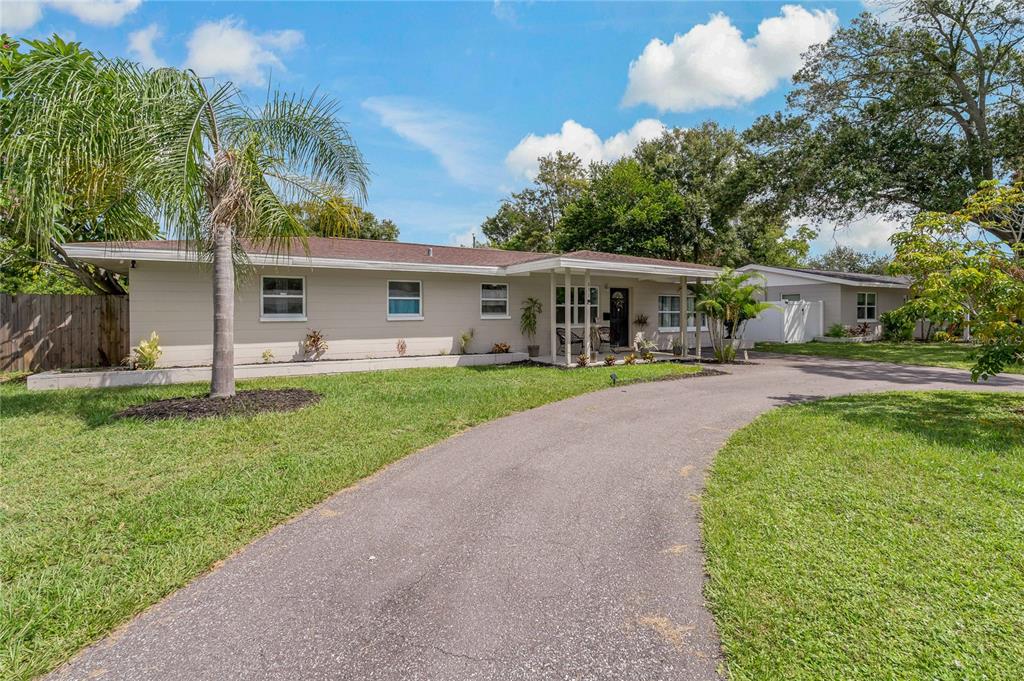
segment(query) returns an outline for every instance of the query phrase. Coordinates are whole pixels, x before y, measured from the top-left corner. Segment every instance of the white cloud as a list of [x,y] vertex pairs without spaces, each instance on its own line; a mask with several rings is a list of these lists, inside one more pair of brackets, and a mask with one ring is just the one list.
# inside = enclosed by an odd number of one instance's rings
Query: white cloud
[[471,247],[474,245],[474,238],[479,243],[486,241],[478,229],[474,227],[464,232],[455,233],[449,234],[449,243],[456,246]]
[[713,107],[733,107],[759,98],[774,88],[781,79],[790,77],[801,65],[801,56],[811,45],[826,41],[837,28],[838,18],[833,10],[807,10],[798,5],[784,5],[780,16],[768,18],[760,22],[756,35],[746,40],[728,17],[720,13],[713,15],[707,23],[696,25],[683,35],[676,34],[670,44],[655,37],[648,43],[639,57],[630,64],[628,84],[623,101],[625,105],[650,104],[662,111],[681,112]]
[[493,0],[492,7],[492,14],[499,20],[512,24],[517,23],[517,13],[515,8],[512,3],[507,0]]
[[493,185],[493,170],[488,168],[480,160],[484,154],[483,145],[476,121],[458,112],[439,108],[419,100],[402,97],[371,97],[362,102],[363,107],[377,115],[381,124],[410,142],[428,151],[435,156],[451,178],[463,185],[480,187]]
[[85,23],[101,26],[114,26],[120,24],[126,16],[134,12],[141,4],[142,0],[48,0],[49,4],[57,8],[70,13]]
[[128,49],[145,67],[158,68],[167,65],[156,53],[153,45],[156,39],[162,36],[162,32],[159,26],[154,23],[142,29],[129,33],[129,40]]
[[812,252],[823,253],[838,245],[846,246],[862,252],[872,252],[887,253],[891,251],[889,237],[905,224],[906,220],[893,219],[879,215],[867,215],[849,222],[838,223],[827,221],[817,226],[820,230],[819,236],[811,242]]
[[241,20],[229,17],[218,21],[205,22],[196,27],[187,42],[188,53],[185,66],[192,69],[201,77],[225,76],[239,85],[260,85],[266,82],[266,72],[274,68],[286,70],[279,56],[279,52],[286,52],[302,44],[304,37],[300,31],[292,30],[258,33],[248,30]]
[[3,0],[0,4],[0,30],[7,32],[14,32],[26,30],[36,23],[42,15],[42,8],[40,3],[35,1],[11,1]]
[[532,179],[538,171],[538,158],[551,154],[557,150],[575,153],[585,164],[595,161],[614,161],[630,153],[640,141],[659,137],[665,129],[664,124],[654,119],[644,119],[637,122],[629,130],[620,132],[604,140],[594,131],[570,119],[563,123],[559,132],[545,135],[528,134],[506,156],[506,166],[514,175]]

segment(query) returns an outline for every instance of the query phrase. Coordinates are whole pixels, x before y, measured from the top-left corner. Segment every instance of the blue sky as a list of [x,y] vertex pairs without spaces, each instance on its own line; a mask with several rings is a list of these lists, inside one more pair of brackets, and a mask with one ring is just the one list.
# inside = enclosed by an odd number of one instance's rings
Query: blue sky
[[[780,109],[800,53],[863,10],[861,2],[495,3],[188,2],[43,0],[32,2],[0,0],[0,25],[18,37],[41,37],[55,32],[108,55],[131,57],[150,64],[190,65],[203,75],[236,81],[253,99],[261,99],[269,82],[284,90],[309,91],[316,87],[342,102],[342,114],[373,172],[367,208],[399,223],[403,240],[462,244],[507,192],[528,182],[533,157],[561,147],[589,158],[610,160],[624,154],[640,138],[656,134],[662,126],[690,126],[707,119],[742,129],[759,115]],[[842,231],[838,241],[869,250],[883,250],[892,225],[869,218]],[[815,251],[832,244],[831,225],[826,225]]]

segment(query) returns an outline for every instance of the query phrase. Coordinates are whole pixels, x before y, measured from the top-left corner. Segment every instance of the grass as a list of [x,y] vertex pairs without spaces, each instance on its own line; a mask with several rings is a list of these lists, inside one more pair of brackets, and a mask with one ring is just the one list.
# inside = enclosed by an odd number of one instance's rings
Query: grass
[[[481,422],[610,385],[608,369],[568,370],[532,367],[421,369],[244,382],[241,388],[299,386],[323,393],[321,403],[294,413],[189,422],[109,421],[115,412],[156,398],[202,395],[205,385],[31,393],[14,381],[0,386],[0,678],[22,679],[43,673],[280,522],[401,457]],[[694,366],[661,363],[613,369],[623,379],[650,379],[693,372]]]
[[723,640],[730,676],[737,679],[1024,679],[1024,394],[933,392],[854,396],[782,408],[765,415],[733,436],[716,458],[703,501],[704,534],[710,578],[707,594]]
[[[771,343],[756,343],[756,350],[767,352],[813,356],[836,357],[846,359],[865,360],[914,365],[934,366],[965,369],[969,370],[974,364],[976,350],[975,346],[956,343],[933,343],[913,342],[899,343],[880,341],[879,342],[834,344],[815,342],[795,344]],[[1024,364],[1007,367],[1006,372],[1024,374]]]

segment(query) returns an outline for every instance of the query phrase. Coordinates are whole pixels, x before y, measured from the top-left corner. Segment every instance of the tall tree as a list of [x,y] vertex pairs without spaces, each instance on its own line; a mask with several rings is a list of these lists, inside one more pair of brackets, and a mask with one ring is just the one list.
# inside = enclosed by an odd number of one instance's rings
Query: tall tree
[[837,245],[820,256],[807,260],[806,265],[811,268],[830,271],[873,274],[885,274],[891,261],[890,257],[873,253],[864,253],[843,245]]
[[496,214],[486,219],[480,228],[492,246],[514,250],[535,251],[550,251],[557,248],[555,233],[567,206],[579,197],[587,186],[587,171],[577,155],[556,150],[552,155],[539,158],[539,170],[532,187],[513,193],[501,203]]
[[[883,15],[864,13],[825,43],[811,48],[804,67],[793,77],[796,86],[789,96],[790,114],[761,118],[748,135],[761,150],[762,175],[773,178],[776,197],[790,203],[797,214],[846,218],[866,211],[898,215],[920,211],[952,211],[984,181],[1005,178],[1019,172],[1024,150],[1022,111],[1024,91],[1024,4],[1019,0],[899,0]],[[1009,236],[995,223],[988,229],[1001,239]]]
[[311,200],[289,205],[290,210],[311,235],[326,237],[347,237],[351,238],[396,241],[399,236],[399,228],[392,220],[380,218],[344,197],[331,197],[324,201]]
[[18,43],[5,35],[0,38],[0,198],[0,236],[22,260],[61,270],[76,279],[88,292],[103,294],[125,294],[125,282],[119,275],[69,257],[60,244],[69,242],[150,239],[158,233],[157,223],[152,219],[148,196],[142,187],[137,160],[155,153],[150,138],[140,133],[138,93],[148,75],[127,62],[109,61],[55,36],[45,41],[26,41],[27,51],[22,51]]

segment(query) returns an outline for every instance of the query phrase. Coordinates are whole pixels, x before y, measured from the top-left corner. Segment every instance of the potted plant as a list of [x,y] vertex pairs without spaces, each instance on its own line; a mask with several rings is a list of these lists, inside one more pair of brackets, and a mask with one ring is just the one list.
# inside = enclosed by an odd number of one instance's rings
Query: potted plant
[[536,334],[539,315],[542,313],[542,304],[537,298],[530,297],[525,300],[521,309],[521,314],[520,325],[521,333],[527,337],[529,342],[527,348],[529,357],[539,357],[540,349],[539,345],[533,343]]

